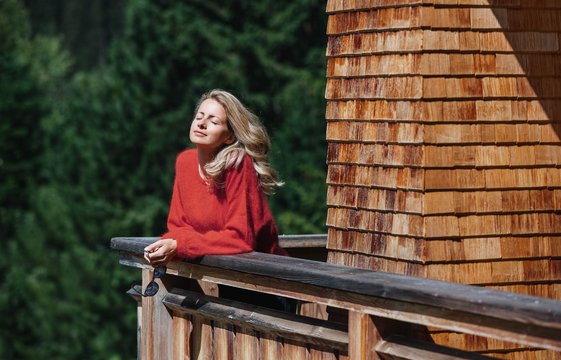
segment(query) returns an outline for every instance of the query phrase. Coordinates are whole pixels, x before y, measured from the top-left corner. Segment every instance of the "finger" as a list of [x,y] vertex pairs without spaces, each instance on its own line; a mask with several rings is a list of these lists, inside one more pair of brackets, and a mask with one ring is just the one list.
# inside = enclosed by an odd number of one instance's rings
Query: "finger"
[[165,258],[165,254],[159,250],[155,252],[150,254],[150,259],[151,263],[155,262],[160,261]]
[[165,266],[171,259],[173,254],[163,250],[162,251],[158,250],[158,252],[152,253],[150,257],[151,261],[151,264],[157,266]]
[[144,248],[144,251],[147,252],[151,253],[152,252],[159,247],[158,243],[160,242],[158,241],[155,242],[149,245]]

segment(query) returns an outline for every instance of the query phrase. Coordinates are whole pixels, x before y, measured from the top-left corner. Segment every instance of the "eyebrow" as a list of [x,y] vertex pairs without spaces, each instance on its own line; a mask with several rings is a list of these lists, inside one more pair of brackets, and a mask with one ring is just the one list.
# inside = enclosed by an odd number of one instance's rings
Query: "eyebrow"
[[[218,119],[219,121],[224,122],[222,119],[217,116],[212,114],[208,114],[209,117],[212,118]],[[203,116],[206,115],[204,112],[200,111],[198,111],[196,115],[202,114]]]

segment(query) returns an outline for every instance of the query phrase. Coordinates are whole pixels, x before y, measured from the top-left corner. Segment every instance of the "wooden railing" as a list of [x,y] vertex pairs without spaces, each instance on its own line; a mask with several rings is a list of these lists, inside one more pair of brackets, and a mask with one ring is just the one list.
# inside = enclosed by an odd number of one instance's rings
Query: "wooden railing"
[[[385,358],[418,359],[483,358],[482,355],[439,346],[422,339],[427,327],[472,334],[561,352],[561,302],[478,287],[354,268],[305,259],[256,253],[225,256],[206,256],[195,262],[175,262],[168,264],[167,275],[159,282],[160,290],[154,297],[135,296],[139,303],[139,356],[143,359],[377,359]],[[297,315],[219,298],[219,284],[297,299],[302,303]],[[143,269],[142,279],[143,287],[152,280],[152,269],[142,258],[142,249],[156,238],[113,238],[110,246],[121,253],[120,263]],[[138,293],[131,288],[130,295]]]

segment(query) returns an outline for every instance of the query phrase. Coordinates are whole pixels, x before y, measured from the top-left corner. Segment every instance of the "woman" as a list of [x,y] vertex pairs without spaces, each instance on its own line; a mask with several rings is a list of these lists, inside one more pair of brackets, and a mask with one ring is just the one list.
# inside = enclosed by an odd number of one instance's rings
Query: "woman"
[[164,266],[175,257],[193,259],[208,254],[232,254],[256,251],[285,255],[284,250],[279,247],[277,229],[266,201],[265,194],[270,194],[274,188],[281,185],[267,158],[270,147],[270,141],[265,129],[258,119],[231,94],[221,90],[213,90],[201,97],[188,137],[197,148],[183,151],[176,159],[176,174],[168,219],[168,231],[159,240],[145,248],[145,258],[153,266]]

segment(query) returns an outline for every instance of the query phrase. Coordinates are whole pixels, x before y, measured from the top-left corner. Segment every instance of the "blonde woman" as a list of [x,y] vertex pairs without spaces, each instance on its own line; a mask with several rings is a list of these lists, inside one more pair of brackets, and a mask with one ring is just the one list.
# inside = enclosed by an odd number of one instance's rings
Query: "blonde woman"
[[190,127],[189,138],[197,148],[186,150],[179,154],[176,161],[176,173],[168,220],[168,231],[157,241],[145,248],[145,259],[154,266],[164,266],[175,257],[193,259],[208,254],[233,254],[254,251],[285,255],[284,250],[279,247],[277,228],[264,196],[281,184],[267,159],[270,148],[270,141],[265,129],[258,119],[231,94],[221,90],[213,90],[202,96]]

